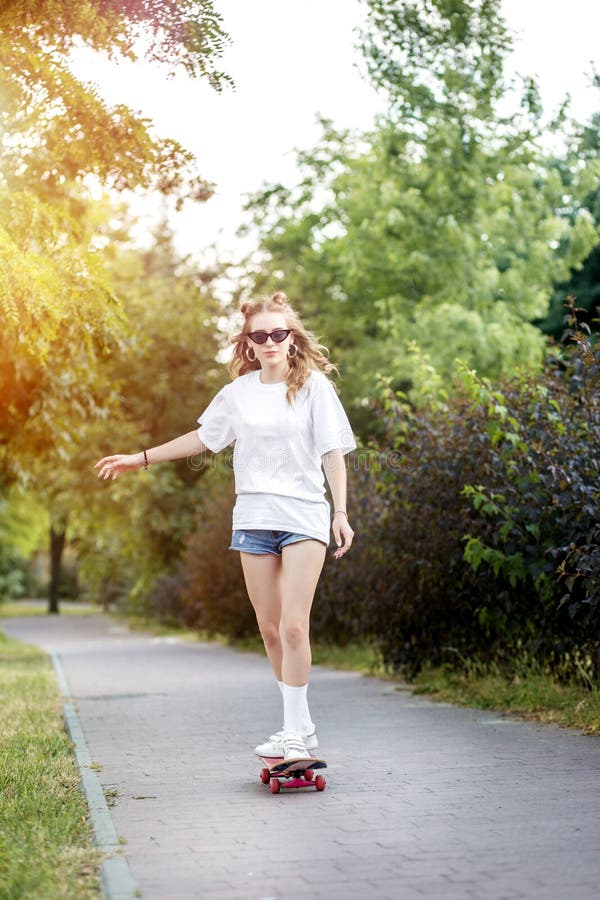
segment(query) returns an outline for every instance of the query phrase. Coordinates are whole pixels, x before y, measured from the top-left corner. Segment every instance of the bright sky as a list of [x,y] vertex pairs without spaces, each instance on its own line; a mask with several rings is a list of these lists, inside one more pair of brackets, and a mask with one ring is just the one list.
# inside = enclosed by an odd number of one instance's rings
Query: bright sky
[[[82,51],[74,63],[80,75],[95,82],[109,102],[124,102],[153,120],[158,134],[176,139],[196,154],[202,175],[217,183],[216,195],[206,204],[187,207],[173,222],[181,251],[201,256],[205,248],[215,243],[220,253],[238,253],[243,246],[234,235],[242,219],[244,195],[259,188],[264,181],[294,181],[294,149],[314,146],[321,132],[316,123],[317,112],[330,118],[340,127],[367,128],[384,105],[356,69],[362,60],[355,48],[355,31],[363,19],[363,5],[357,0],[215,0],[233,41],[221,65],[236,81],[236,90],[217,94],[205,84],[180,76],[168,80],[158,66],[109,63]],[[570,0],[567,5],[557,0],[502,0],[507,21],[516,34],[515,71],[538,76],[545,106],[551,110],[570,92],[575,115],[583,118],[600,109],[600,94],[589,87],[593,59],[600,70],[600,3],[596,0]]]

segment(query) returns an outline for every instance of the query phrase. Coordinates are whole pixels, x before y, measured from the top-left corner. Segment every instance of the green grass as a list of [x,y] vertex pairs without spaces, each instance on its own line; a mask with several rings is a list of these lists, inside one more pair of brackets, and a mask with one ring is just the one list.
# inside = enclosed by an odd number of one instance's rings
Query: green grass
[[173,637],[183,641],[215,641],[226,644],[226,638],[219,636],[212,636],[180,625],[167,625],[140,614],[127,613],[112,611],[107,615],[114,621],[129,628],[133,631],[143,632],[161,637]]
[[367,643],[352,643],[342,646],[338,646],[330,644],[322,644],[317,642],[313,648],[313,664],[327,666],[342,670],[359,672],[367,676],[388,677],[379,656],[371,645]]
[[597,687],[574,683],[566,684],[560,682],[547,673],[537,671],[532,667],[515,676],[507,676],[492,667],[471,666],[461,673],[446,670],[442,668],[424,671],[417,678],[413,686],[415,693],[425,694],[431,699],[466,706],[499,711],[550,724],[580,729],[584,734],[600,734],[600,691]]
[[[0,603],[0,619],[27,616],[41,616],[48,615],[47,602],[37,603],[26,601],[9,601]],[[83,604],[79,606],[60,604],[60,615],[79,616],[86,616],[101,612],[101,607],[91,605]]]
[[99,897],[99,853],[93,846],[84,797],[80,789],[79,776],[62,722],[60,697],[49,658],[41,651],[8,638],[0,632],[0,694],[3,698],[0,724],[0,899],[5,900],[84,900]]

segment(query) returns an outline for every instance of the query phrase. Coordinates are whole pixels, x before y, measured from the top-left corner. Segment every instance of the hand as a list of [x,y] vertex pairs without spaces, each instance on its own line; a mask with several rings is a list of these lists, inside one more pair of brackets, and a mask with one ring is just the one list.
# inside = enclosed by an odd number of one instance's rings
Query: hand
[[341,513],[335,513],[332,525],[332,529],[335,541],[338,548],[332,556],[337,559],[342,557],[350,548],[352,544],[354,533],[346,516]]
[[124,455],[123,454],[104,457],[95,464],[94,468],[100,469],[97,477],[105,480],[109,478],[116,480],[121,473],[138,469],[144,465],[144,460],[143,453]]

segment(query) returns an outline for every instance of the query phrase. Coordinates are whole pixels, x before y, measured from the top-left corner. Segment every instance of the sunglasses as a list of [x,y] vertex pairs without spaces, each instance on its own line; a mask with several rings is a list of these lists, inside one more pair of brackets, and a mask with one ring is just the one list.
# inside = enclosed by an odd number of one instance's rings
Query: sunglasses
[[270,336],[275,343],[282,343],[288,337],[291,332],[291,329],[276,329],[269,333],[261,330],[248,333],[248,337],[256,344],[264,344]]

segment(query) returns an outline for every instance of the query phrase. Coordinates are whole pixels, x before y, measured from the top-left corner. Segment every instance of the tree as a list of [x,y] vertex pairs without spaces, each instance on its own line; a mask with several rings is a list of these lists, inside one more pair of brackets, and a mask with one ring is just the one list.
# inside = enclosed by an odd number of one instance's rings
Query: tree
[[34,185],[41,198],[71,197],[71,209],[77,218],[77,197],[72,197],[74,184],[93,174],[105,185],[118,190],[153,187],[164,193],[205,199],[210,190],[205,181],[190,172],[194,157],[173,140],[154,137],[148,122],[124,106],[108,107],[93,86],[81,82],[69,69],[69,51],[80,42],[98,51],[135,60],[143,56],[167,67],[171,72],[182,66],[192,77],[206,77],[217,91],[232,81],[215,67],[228,39],[212,0],[149,0],[143,4],[132,2],[117,4],[107,0],[65,1],[40,4],[5,2],[0,9],[0,71],[2,75],[1,149],[3,177],[13,191]]
[[[389,113],[370,134],[339,133],[327,122],[321,145],[298,156],[303,176],[297,188],[269,185],[249,203],[263,248],[263,262],[250,276],[255,284],[282,285],[299,303],[343,363],[345,400],[353,407],[353,421],[368,431],[373,422],[366,413],[376,371],[390,372],[394,386],[410,391],[414,400],[427,388],[422,375],[443,384],[451,379],[456,356],[492,377],[521,365],[540,365],[545,341],[533,323],[545,314],[554,283],[566,278],[598,241],[598,229],[582,202],[598,175],[598,159],[579,160],[568,150],[560,168],[542,144],[543,121],[535,87],[530,81],[522,87],[520,112],[503,116],[497,108],[510,97],[502,66],[511,41],[496,0],[401,2],[369,2],[369,22],[361,45],[371,79],[389,98]],[[565,120],[559,117],[551,127],[562,129]]]
[[42,546],[42,542],[47,539],[47,524],[43,510],[36,506],[30,497],[25,497],[14,489],[0,495],[0,601],[16,599],[28,590],[27,561]]
[[34,433],[31,450],[39,454],[41,445],[61,441],[65,424],[57,423],[51,406],[56,397],[69,403],[91,395],[96,362],[118,336],[122,320],[104,268],[102,249],[114,234],[115,226],[95,213],[86,184],[92,175],[107,189],[155,189],[178,199],[206,200],[211,187],[191,170],[193,156],[173,141],[154,138],[147,123],[125,107],[108,108],[92,86],[81,83],[69,70],[68,52],[80,40],[97,49],[137,58],[142,54],[173,67],[183,66],[193,75],[207,77],[218,90],[229,80],[214,67],[227,38],[210,0],[142,4],[79,2],[39,4],[5,3],[0,7],[0,71],[3,85],[0,100],[0,306],[7,325],[1,332],[0,439],[6,458],[22,443],[23,425],[42,423],[44,436]]
[[[584,261],[570,271],[568,279],[556,285],[546,317],[538,323],[542,331],[558,340],[562,337],[565,327],[565,320],[571,316],[568,310],[568,298],[575,297],[579,313],[580,321],[597,333],[600,329],[600,244],[596,244]],[[590,122],[576,129],[571,142],[576,148],[576,160],[598,160],[600,148],[600,114],[596,113],[591,118]],[[582,202],[582,207],[589,211],[596,225],[600,229],[600,191],[595,183],[591,190]],[[565,161],[557,160],[556,164],[562,168],[565,180],[569,175]],[[595,78],[596,85],[600,88],[600,75]],[[572,167],[575,160],[570,160]]]
[[0,458],[4,480],[18,479],[26,481],[32,460],[43,458],[50,452],[67,454],[74,435],[75,411],[94,417],[107,402],[108,386],[101,376],[98,363],[114,344],[123,325],[123,318],[98,254],[91,248],[91,234],[83,235],[84,225],[80,219],[78,239],[58,211],[28,192],[4,193],[0,198],[0,294],[4,317],[0,338]]
[[58,463],[63,474],[77,460],[82,438],[115,407],[118,397],[106,362],[126,338],[125,320],[104,263],[104,249],[121,229],[90,200],[90,180],[109,190],[157,190],[180,205],[185,199],[205,201],[213,188],[196,173],[193,156],[174,141],[153,136],[149,123],[124,106],[107,107],[94,88],[79,81],[69,69],[69,51],[78,41],[113,55],[120,53],[134,60],[143,56],[174,69],[181,65],[193,76],[206,77],[217,90],[231,80],[215,67],[227,39],[211,0],[193,0],[115,4],[108,0],[43,4],[3,3],[0,7],[0,222],[0,308],[4,320],[0,340],[0,482],[18,481],[37,490],[51,505],[54,558],[59,566],[66,519],[63,484],[53,474]]
[[[120,448],[132,452],[167,441],[194,427],[198,417],[226,376],[224,368],[215,363],[221,340],[216,324],[222,308],[214,296],[213,283],[219,272],[204,271],[176,254],[172,234],[164,223],[156,228],[153,245],[147,249],[113,250],[109,265],[131,329],[118,354],[108,361],[112,383],[118,387],[118,406],[113,417],[97,422],[84,441],[97,457]],[[155,581],[169,571],[177,559],[194,524],[198,488],[210,462],[202,457],[144,470],[109,486],[93,479],[88,448],[83,502],[75,500],[78,475],[63,487],[62,498],[73,510],[71,530],[78,549],[83,579],[105,602],[128,595],[138,605],[143,604]]]
[[[487,123],[489,136],[498,124],[497,104],[505,95],[507,86],[504,76],[504,62],[512,46],[512,40],[501,10],[501,0],[366,0],[367,26],[361,36],[361,48],[370,78],[389,98],[391,115],[418,139],[430,123],[440,118],[460,124],[462,138],[479,136]],[[537,112],[539,107],[535,85],[530,83],[526,101],[531,112]],[[502,121],[504,127],[511,125],[508,121]]]

